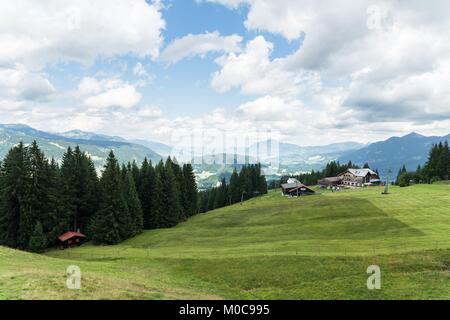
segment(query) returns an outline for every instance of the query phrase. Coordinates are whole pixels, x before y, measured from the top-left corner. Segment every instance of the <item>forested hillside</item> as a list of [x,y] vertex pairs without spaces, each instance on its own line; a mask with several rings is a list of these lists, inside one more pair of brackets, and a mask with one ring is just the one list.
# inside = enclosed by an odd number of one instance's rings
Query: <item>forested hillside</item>
[[34,142],[29,146],[20,143],[9,151],[0,167],[0,243],[11,247],[38,252],[55,244],[59,235],[70,230],[79,230],[99,244],[115,244],[138,234],[144,229],[150,229],[171,227],[197,213],[197,188],[191,164],[180,166],[169,158],[164,162],[160,161],[155,167],[146,158],[140,168],[135,162],[120,166],[113,152],[110,152],[102,173],[98,178],[92,159],[78,147],[73,150],[69,147],[65,153],[60,165],[54,159],[48,160],[35,141]]

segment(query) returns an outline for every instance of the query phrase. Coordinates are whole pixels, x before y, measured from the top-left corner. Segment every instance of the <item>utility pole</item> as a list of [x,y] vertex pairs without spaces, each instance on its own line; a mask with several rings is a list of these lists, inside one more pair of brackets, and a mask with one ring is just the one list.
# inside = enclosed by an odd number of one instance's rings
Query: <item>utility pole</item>
[[389,179],[392,172],[389,168],[386,179],[385,188],[383,194],[385,194],[385,195],[389,194]]

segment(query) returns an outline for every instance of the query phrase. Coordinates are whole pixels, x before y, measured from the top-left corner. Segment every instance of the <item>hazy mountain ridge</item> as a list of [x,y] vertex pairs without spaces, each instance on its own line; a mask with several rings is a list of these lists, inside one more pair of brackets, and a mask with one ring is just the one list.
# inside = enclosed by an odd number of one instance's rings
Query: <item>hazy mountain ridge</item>
[[450,134],[446,136],[424,136],[414,132],[402,137],[392,137],[386,140],[373,143],[368,146],[352,152],[347,153],[343,156],[339,158],[339,161],[346,162],[350,160],[354,163],[362,165],[367,161],[373,169],[378,169],[383,176],[390,169],[395,175],[399,169],[404,165],[411,171],[416,170],[418,165],[424,165],[427,160],[429,152],[433,144],[445,141],[450,141]]
[[78,145],[81,149],[89,154],[96,165],[97,169],[101,169],[110,150],[114,150],[115,154],[121,162],[126,162],[134,160],[141,162],[146,157],[155,162],[159,161],[162,157],[154,151],[144,146],[138,144],[134,144],[125,140],[114,139],[108,140],[108,136],[86,133],[79,131],[73,131],[64,135],[44,132],[24,125],[0,125],[0,159],[2,159],[12,147],[22,141],[25,144],[31,144],[35,139],[48,158],[52,157],[59,161],[61,160],[63,154],[70,145],[73,148]]
[[[351,161],[356,164],[362,165],[367,162],[384,176],[390,168],[394,175],[404,163],[409,170],[415,170],[418,165],[423,165],[427,160],[428,154],[432,145],[446,140],[450,142],[450,134],[446,136],[424,136],[416,133],[412,133],[402,137],[392,137],[386,140],[366,145],[355,142],[336,143],[322,146],[300,146],[290,143],[286,143],[268,140],[253,144],[249,148],[241,150],[237,155],[237,165],[240,166],[246,163],[246,153],[250,163],[261,162],[268,175],[274,177],[281,175],[322,169],[327,163],[333,160],[338,160],[342,163]],[[26,144],[31,144],[35,139],[47,156],[60,160],[68,146],[74,147],[78,145],[91,156],[97,168],[101,169],[109,151],[113,149],[121,162],[136,160],[139,164],[146,157],[156,162],[172,153],[172,147],[158,142],[142,140],[129,141],[121,137],[111,136],[78,130],[73,130],[61,133],[49,133],[20,124],[0,125],[0,160],[4,157],[11,147],[22,141]],[[221,177],[229,175],[233,169],[235,156],[233,152],[215,154],[202,156],[194,155],[194,166],[200,183],[203,179],[209,185],[216,184]],[[259,158],[257,154],[257,150],[261,151]],[[271,148],[272,154],[266,151]],[[224,157],[226,161],[225,167],[223,163]]]

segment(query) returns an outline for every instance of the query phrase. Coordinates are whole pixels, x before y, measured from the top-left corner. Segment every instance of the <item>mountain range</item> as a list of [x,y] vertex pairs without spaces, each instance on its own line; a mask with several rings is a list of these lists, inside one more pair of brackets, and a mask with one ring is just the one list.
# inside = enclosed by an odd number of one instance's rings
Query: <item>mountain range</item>
[[385,175],[390,169],[396,176],[398,169],[405,165],[407,170],[414,171],[418,165],[422,165],[426,163],[429,152],[433,144],[446,141],[450,141],[450,134],[446,136],[424,136],[414,132],[402,137],[392,137],[384,141],[376,142],[358,150],[347,152],[338,159],[342,163],[350,161],[361,165],[368,162],[373,169],[378,168],[381,175]]
[[62,158],[62,156],[69,146],[73,148],[78,145],[81,149],[89,154],[98,170],[102,168],[105,160],[110,150],[113,150],[121,163],[135,160],[141,163],[146,157],[154,162],[158,162],[163,157],[153,150],[140,144],[129,142],[122,138],[118,137],[112,137],[76,130],[63,133],[50,133],[34,129],[25,125],[0,125],[0,159],[2,159],[12,147],[22,141],[26,145],[31,144],[35,139],[48,158],[52,157],[59,162]]
[[[342,163],[350,161],[361,166],[368,161],[372,169],[378,169],[383,177],[390,169],[394,175],[403,164],[410,170],[415,170],[417,166],[425,163],[431,146],[441,141],[450,141],[450,134],[446,136],[424,136],[417,133],[412,133],[402,137],[392,137],[386,140],[365,145],[355,142],[348,142],[319,146],[310,146],[304,147],[293,144],[269,140],[254,144],[245,150],[241,150],[237,156],[237,164],[242,165],[246,160],[246,153],[251,162],[260,161],[268,176],[276,177],[281,175],[322,169],[329,161],[338,160]],[[46,155],[60,161],[64,152],[69,146],[74,147],[79,145],[81,149],[90,155],[98,170],[102,168],[109,151],[113,149],[120,162],[126,162],[136,160],[139,164],[146,157],[155,163],[171,154],[172,147],[163,143],[145,140],[129,140],[119,137],[75,130],[59,133],[51,133],[34,129],[28,126],[19,124],[0,125],[0,160],[5,156],[9,149],[21,141],[26,144],[31,144],[35,139]],[[200,185],[204,179],[205,187],[216,184],[222,177],[230,174],[234,166],[234,154],[230,152],[225,154],[205,155],[202,163],[200,155],[195,155],[195,168]],[[268,146],[277,150],[272,154],[256,156],[256,150],[267,150]],[[273,163],[277,161],[277,170],[273,168]],[[221,165],[226,158],[226,166]]]

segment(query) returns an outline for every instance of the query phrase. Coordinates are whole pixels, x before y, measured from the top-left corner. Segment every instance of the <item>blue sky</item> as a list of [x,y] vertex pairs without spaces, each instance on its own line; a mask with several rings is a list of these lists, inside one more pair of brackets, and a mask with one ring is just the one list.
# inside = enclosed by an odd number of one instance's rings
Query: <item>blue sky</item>
[[[240,95],[237,89],[226,93],[219,93],[212,89],[210,83],[211,75],[218,69],[214,59],[222,54],[212,52],[203,57],[195,56],[180,61],[174,64],[158,61],[153,61],[149,58],[145,59],[136,58],[133,54],[128,54],[112,59],[103,60],[99,57],[93,65],[83,66],[76,63],[51,65],[45,69],[55,85],[64,90],[68,90],[76,85],[81,78],[104,72],[114,75],[120,75],[122,79],[132,82],[139,79],[133,73],[133,67],[141,61],[154,79],[151,84],[140,90],[143,95],[141,104],[157,105],[172,117],[181,116],[200,116],[205,113],[216,108],[225,108],[231,110],[248,100],[247,96]],[[217,31],[223,36],[235,34],[242,35],[244,44],[258,35],[262,35],[275,45],[271,58],[283,57],[296,51],[301,43],[301,39],[290,42],[281,36],[261,31],[247,31],[244,24],[249,7],[243,5],[237,10],[232,10],[222,5],[216,3],[200,2],[194,0],[176,1],[172,0],[165,3],[165,7],[162,11],[162,16],[166,22],[166,28],[161,32],[165,40],[162,50],[174,40],[190,34],[200,34]]]
[[414,131],[426,134],[446,134],[450,125],[450,95],[447,89],[450,84],[450,50],[446,36],[450,30],[447,17],[441,13],[450,10],[449,2],[437,0],[430,6],[418,1],[380,1],[374,6],[370,0],[357,1],[342,0],[338,8],[332,0],[317,2],[305,0],[99,0],[93,3],[87,0],[68,0],[64,2],[18,0],[3,7],[0,18],[0,116],[5,123],[25,123],[37,128],[56,132],[75,129],[169,142],[198,131],[217,131],[242,140],[244,136],[270,132],[272,138],[304,145],[321,144],[348,141],[369,142]]

